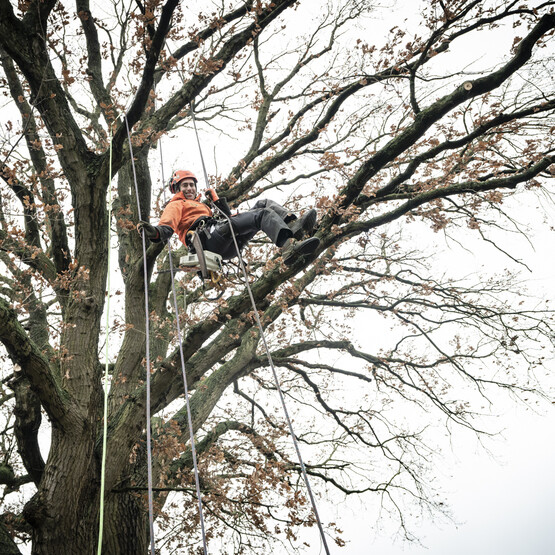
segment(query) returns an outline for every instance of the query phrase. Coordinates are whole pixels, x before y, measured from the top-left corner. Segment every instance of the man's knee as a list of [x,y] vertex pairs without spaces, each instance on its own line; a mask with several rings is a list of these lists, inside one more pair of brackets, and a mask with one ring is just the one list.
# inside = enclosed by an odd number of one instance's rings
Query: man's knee
[[256,210],[256,214],[255,218],[256,224],[259,230],[263,229],[265,225],[271,225],[271,223],[275,218],[275,212],[269,208],[260,208]]
[[265,209],[266,208],[268,203],[268,199],[260,199],[254,205],[252,210],[263,209]]

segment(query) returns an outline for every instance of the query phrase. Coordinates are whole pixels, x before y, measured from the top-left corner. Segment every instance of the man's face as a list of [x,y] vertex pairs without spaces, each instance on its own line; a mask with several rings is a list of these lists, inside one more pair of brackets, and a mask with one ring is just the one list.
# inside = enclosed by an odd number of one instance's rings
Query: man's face
[[196,185],[194,180],[190,178],[186,178],[179,182],[180,191],[182,191],[186,199],[191,200],[195,199],[197,195],[196,189]]

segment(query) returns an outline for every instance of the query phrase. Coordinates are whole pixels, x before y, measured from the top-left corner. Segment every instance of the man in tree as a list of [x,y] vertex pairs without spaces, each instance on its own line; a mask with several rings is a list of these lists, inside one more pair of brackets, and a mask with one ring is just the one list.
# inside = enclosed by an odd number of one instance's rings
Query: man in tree
[[301,241],[304,236],[312,233],[316,222],[316,210],[312,209],[305,212],[300,218],[274,201],[266,199],[258,200],[253,209],[233,216],[225,198],[219,198],[215,190],[210,188],[205,191],[206,196],[224,217],[215,219],[213,210],[205,203],[201,202],[201,196],[197,190],[197,177],[189,170],[176,170],[170,179],[169,188],[173,196],[165,207],[158,226],[141,221],[138,226],[139,232],[143,231],[152,242],[166,241],[176,232],[183,243],[191,250],[190,232],[196,231],[205,249],[219,254],[225,259],[234,258],[237,254],[231,231],[231,224],[240,250],[261,230],[279,247],[283,247],[283,256],[285,265],[292,265],[298,257],[313,253],[320,244],[319,238],[309,237]]

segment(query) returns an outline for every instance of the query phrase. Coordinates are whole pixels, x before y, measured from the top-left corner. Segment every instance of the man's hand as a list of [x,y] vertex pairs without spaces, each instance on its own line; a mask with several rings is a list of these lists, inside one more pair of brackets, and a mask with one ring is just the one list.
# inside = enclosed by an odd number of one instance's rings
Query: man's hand
[[213,202],[215,202],[219,200],[219,198],[215,190],[210,188],[211,189],[206,189],[205,193],[206,197],[212,201]]
[[137,225],[137,230],[142,236],[143,232],[148,239],[152,241],[160,238],[159,230],[156,227],[145,221],[141,221]]

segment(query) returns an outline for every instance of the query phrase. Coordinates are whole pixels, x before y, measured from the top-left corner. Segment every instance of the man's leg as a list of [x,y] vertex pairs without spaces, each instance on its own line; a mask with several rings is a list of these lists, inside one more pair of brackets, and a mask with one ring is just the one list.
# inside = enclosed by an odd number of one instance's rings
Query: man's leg
[[[253,228],[260,229],[279,247],[284,247],[282,251],[285,265],[292,265],[300,257],[311,254],[319,247],[320,243],[319,239],[311,237],[302,241],[296,241],[294,238],[294,231],[291,224],[287,225],[275,208],[283,208],[272,201],[272,205],[262,209],[254,209],[248,212],[232,217],[233,226],[240,237],[248,237],[249,241],[254,235],[251,228],[249,232],[249,225],[253,225]],[[305,224],[312,219],[311,230],[314,225],[316,218],[316,210],[308,211],[313,213],[307,218],[303,217],[295,221],[301,224],[298,229],[299,233],[304,233],[306,230]],[[244,235],[241,230],[241,226],[244,226]]]
[[270,239],[275,244],[280,248],[290,238],[292,237],[293,233],[280,215],[273,209],[269,207],[265,208],[253,209],[243,213],[231,217],[233,228],[236,234],[245,243],[252,239],[259,230],[264,232]]
[[290,223],[298,217],[295,214],[289,211],[278,203],[270,199],[262,199],[257,201],[252,210],[267,208],[275,212],[286,223]]
[[[276,212],[268,208],[254,209],[231,217],[233,229],[240,250],[253,238],[258,231],[262,231],[279,247],[283,246],[287,240],[293,236],[293,232]],[[236,250],[229,227],[229,223],[225,221],[220,223],[209,229],[201,232],[204,249],[220,254],[225,259],[231,258],[237,255]]]
[[302,216],[298,217],[293,213],[289,211],[275,201],[268,199],[261,199],[255,204],[254,209],[266,208],[275,212],[288,226],[292,231],[295,239],[301,239],[307,236],[311,236],[317,221],[317,212],[315,209],[311,209],[304,212]]
[[[231,217],[234,233],[240,250],[250,241],[259,230],[263,231],[278,247],[284,247],[284,260],[287,265],[293,264],[298,257],[312,253],[319,245],[319,239],[312,237],[300,242],[296,241],[293,237],[294,233],[276,211],[268,207],[251,210]],[[206,250],[218,253],[225,259],[234,258],[237,254],[235,246],[228,221],[210,227],[207,234],[203,229],[203,245]]]

